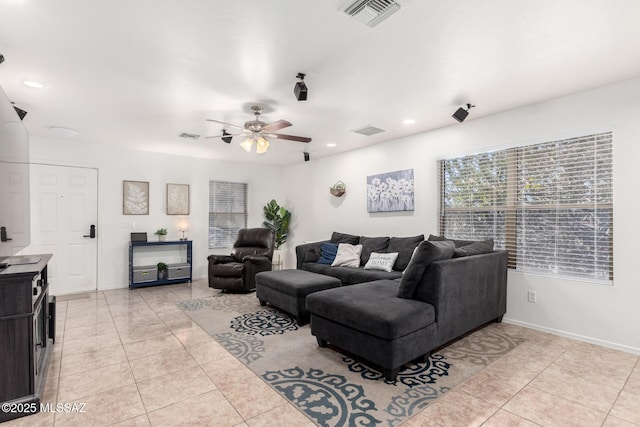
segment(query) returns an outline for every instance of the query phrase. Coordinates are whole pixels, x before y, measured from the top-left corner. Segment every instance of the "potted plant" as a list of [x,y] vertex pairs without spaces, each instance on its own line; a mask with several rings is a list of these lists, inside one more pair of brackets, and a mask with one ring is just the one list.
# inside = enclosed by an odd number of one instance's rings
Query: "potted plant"
[[158,236],[158,240],[161,241],[165,241],[167,233],[167,229],[163,228],[159,229],[153,234],[156,234]]
[[166,279],[167,275],[167,264],[164,263],[164,262],[161,262],[157,263],[158,280]]
[[291,216],[291,212],[285,208],[279,205],[275,199],[264,206],[264,215],[267,220],[262,223],[265,227],[273,230],[275,237],[275,249],[273,259],[275,264],[281,265],[283,261],[283,251],[279,249],[287,240]]

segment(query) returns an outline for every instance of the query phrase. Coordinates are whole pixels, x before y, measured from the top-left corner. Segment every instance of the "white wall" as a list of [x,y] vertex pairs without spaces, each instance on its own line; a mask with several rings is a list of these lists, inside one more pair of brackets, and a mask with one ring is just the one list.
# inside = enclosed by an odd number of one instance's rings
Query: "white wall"
[[[98,168],[98,289],[128,287],[128,244],[132,230],[147,232],[150,241],[157,237],[152,234],[159,228],[168,228],[168,240],[176,240],[182,235],[178,231],[178,222],[185,217],[188,223],[187,237],[193,241],[193,278],[207,277],[207,255],[214,252],[208,249],[208,180],[224,180],[249,183],[248,197],[249,227],[261,226],[263,219],[263,206],[273,198],[283,200],[281,168],[248,164],[242,164],[121,149],[91,146],[80,139],[60,140],[31,137],[31,162],[60,165]],[[122,215],[123,180],[149,181],[150,185],[150,215]],[[190,215],[186,217],[166,215],[166,183],[190,184]]]
[[[521,145],[605,130],[614,130],[614,238],[615,282],[611,286],[509,273],[508,302],[506,320],[640,353],[640,311],[636,307],[640,298],[640,281],[636,277],[636,242],[640,241],[640,228],[635,220],[640,208],[636,186],[638,181],[635,164],[640,157],[640,126],[637,119],[640,111],[635,95],[640,92],[640,79],[626,82],[476,120],[472,116],[464,123],[350,152],[281,168],[223,162],[118,149],[93,147],[78,140],[50,140],[31,138],[31,162],[97,168],[99,179],[99,262],[98,283],[100,289],[127,286],[127,248],[130,231],[146,231],[151,235],[159,227],[169,228],[169,237],[178,238],[177,217],[165,215],[165,183],[182,183],[191,185],[191,210],[188,236],[194,240],[194,277],[206,277],[208,180],[213,179],[249,182],[249,226],[259,226],[262,222],[262,206],[274,197],[292,211],[292,224],[286,264],[290,267],[295,263],[293,248],[301,242],[326,239],[333,230],[365,235],[408,235],[437,233],[438,176],[437,159],[504,147]],[[367,214],[365,188],[368,175],[413,167],[415,176],[416,203],[415,212],[394,214]],[[150,216],[122,216],[122,180],[150,181]],[[340,179],[348,184],[347,194],[341,198],[332,197],[327,189]],[[537,304],[526,303],[528,289],[537,291]],[[135,230],[129,225],[135,221]]]
[[[438,182],[437,160],[486,150],[540,142],[597,131],[614,130],[614,286],[609,286],[509,272],[506,320],[634,352],[640,354],[640,311],[637,307],[640,297],[640,281],[637,276],[637,243],[640,239],[640,227],[636,220],[640,207],[637,186],[637,163],[640,158],[640,105],[636,97],[640,90],[640,79],[626,82],[472,121],[474,110],[464,123],[346,153],[286,167],[284,171],[288,200],[297,220],[291,236],[290,248],[301,242],[328,238],[333,230],[364,235],[388,235],[395,236],[437,233]],[[366,209],[365,188],[367,175],[409,168],[414,168],[416,201],[415,211],[411,213],[368,214]],[[347,194],[339,199],[330,195],[327,188],[340,179],[348,185]],[[527,303],[528,289],[537,291],[538,303]]]

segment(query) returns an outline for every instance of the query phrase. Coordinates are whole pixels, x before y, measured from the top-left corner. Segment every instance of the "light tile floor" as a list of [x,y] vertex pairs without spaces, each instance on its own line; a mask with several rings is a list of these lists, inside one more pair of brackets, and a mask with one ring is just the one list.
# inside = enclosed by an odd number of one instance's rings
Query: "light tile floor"
[[[188,284],[143,288],[131,291],[123,289],[58,298],[56,343],[50,365],[44,398],[44,402],[83,403],[86,413],[43,413],[3,423],[2,427],[27,426],[246,426],[313,426],[306,417],[230,354],[177,308],[174,302],[210,295],[215,292],[203,280]],[[455,427],[464,426],[640,426],[640,365],[638,356],[506,324],[529,339],[511,352],[464,382],[404,423],[404,427],[423,426]]]

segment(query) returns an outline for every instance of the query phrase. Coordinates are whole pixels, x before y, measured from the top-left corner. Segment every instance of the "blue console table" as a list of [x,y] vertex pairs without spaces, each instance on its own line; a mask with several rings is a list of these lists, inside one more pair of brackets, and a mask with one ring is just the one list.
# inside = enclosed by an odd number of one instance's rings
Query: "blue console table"
[[[149,242],[129,242],[129,287],[132,288],[189,282],[192,281],[192,240],[181,240],[177,241]],[[169,247],[174,246],[179,249],[186,249],[186,262],[179,264],[166,264],[169,270],[180,271],[179,277],[158,279],[156,272],[155,280],[140,280],[133,275],[137,269],[144,268],[144,266],[134,266],[134,252],[143,251],[146,249],[161,247]]]

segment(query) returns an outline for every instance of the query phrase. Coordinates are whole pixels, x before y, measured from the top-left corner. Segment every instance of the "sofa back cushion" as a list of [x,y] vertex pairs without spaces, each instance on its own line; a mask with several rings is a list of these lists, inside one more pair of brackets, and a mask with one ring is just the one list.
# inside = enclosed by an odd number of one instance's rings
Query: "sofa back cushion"
[[331,265],[333,262],[335,260],[338,248],[338,243],[323,242],[321,245],[321,252],[320,259],[318,259],[317,263],[322,264]]
[[398,297],[412,299],[416,289],[422,280],[425,273],[428,267],[432,262],[452,258],[455,248],[454,243],[449,241],[423,241],[417,248],[407,268],[403,273],[398,292]]
[[359,236],[357,236],[349,234],[337,232],[333,232],[330,240],[332,244],[333,243],[349,243],[347,244],[357,245],[359,242]]
[[391,237],[388,245],[387,252],[392,253],[398,252],[398,257],[394,265],[393,269],[397,271],[402,271],[407,268],[410,260],[415,249],[424,240],[424,235],[417,235],[419,236],[407,237]]
[[456,247],[453,257],[455,258],[481,254],[493,252],[494,247],[494,243],[493,239],[489,239],[484,241],[478,241],[464,246]]
[[461,240],[451,239],[439,236],[432,235],[430,234],[427,240],[430,241],[448,241],[453,242],[456,248],[464,246],[469,245],[475,242],[476,241],[468,240]]
[[371,237],[361,236],[359,239],[359,243],[362,247],[361,260],[360,265],[365,265],[369,259],[370,255],[375,252],[381,253],[386,252],[390,239],[389,237]]

